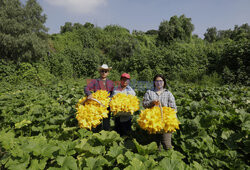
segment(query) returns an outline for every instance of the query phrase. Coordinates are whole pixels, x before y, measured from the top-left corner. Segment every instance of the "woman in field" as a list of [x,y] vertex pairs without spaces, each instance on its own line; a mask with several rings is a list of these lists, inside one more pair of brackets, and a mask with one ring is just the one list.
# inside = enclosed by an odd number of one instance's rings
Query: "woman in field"
[[[148,90],[145,94],[143,100],[143,107],[146,108],[150,108],[156,106],[160,106],[160,103],[162,107],[167,106],[165,107],[170,107],[176,110],[177,112],[176,102],[175,104],[175,99],[171,92],[166,89],[166,81],[163,75],[158,74],[158,75],[155,76],[153,80],[154,84],[154,89],[152,90]],[[172,133],[164,133],[162,134],[156,134],[159,150],[161,150],[161,145],[163,145],[163,148],[166,149],[172,149],[171,138]]]

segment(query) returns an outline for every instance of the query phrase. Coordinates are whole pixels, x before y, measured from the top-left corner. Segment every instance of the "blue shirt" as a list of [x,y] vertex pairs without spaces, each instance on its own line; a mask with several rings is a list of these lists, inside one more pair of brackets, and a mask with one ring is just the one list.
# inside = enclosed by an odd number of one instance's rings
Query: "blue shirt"
[[[135,96],[136,94],[134,90],[128,85],[123,89],[122,90],[121,86],[115,87],[112,94],[112,97],[117,94],[120,93],[124,93],[128,95],[130,94]],[[125,122],[131,119],[133,117],[131,116],[126,116],[122,115],[124,116],[119,116],[120,118],[120,122]]]
[[123,89],[122,90],[121,86],[115,87],[113,91],[112,96],[117,95],[115,94],[121,93],[130,94],[135,96],[136,94],[134,90],[128,85]]

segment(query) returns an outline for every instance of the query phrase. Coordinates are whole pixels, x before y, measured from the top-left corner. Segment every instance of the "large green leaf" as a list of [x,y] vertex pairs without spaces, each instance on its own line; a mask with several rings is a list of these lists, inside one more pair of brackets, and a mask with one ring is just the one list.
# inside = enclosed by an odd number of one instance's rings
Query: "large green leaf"
[[163,159],[159,162],[159,166],[157,166],[157,169],[160,168],[158,169],[171,170],[169,169],[174,170],[186,169],[187,167],[187,165],[182,161],[177,159],[169,158],[165,158]]
[[112,132],[102,130],[100,133],[97,133],[93,134],[93,137],[97,139],[101,144],[106,145],[110,144],[116,141],[121,141],[121,136],[120,138],[119,134],[114,131],[110,131]]
[[135,170],[148,169],[143,162],[137,159],[138,158],[134,158],[130,161],[130,165],[123,170]]
[[25,170],[28,166],[30,162],[30,156],[28,154],[24,154],[22,158],[18,158],[12,159],[14,158],[9,159],[7,163],[6,162],[5,167],[11,170]]
[[62,156],[58,156],[56,159],[56,160],[58,164],[59,165],[60,165],[62,169],[69,170],[76,170],[78,169],[76,161],[76,159],[71,156],[67,156],[63,157]]
[[157,152],[158,148],[156,142],[153,142],[149,144],[144,146],[139,144],[136,140],[137,139],[133,139],[133,141],[136,146],[137,150],[139,154],[144,155],[153,154]]
[[102,166],[107,165],[109,165],[109,163],[104,157],[100,156],[96,157],[90,157],[85,159],[86,163],[86,165],[87,167],[82,168],[85,170],[99,170],[99,169],[101,170],[102,168]]
[[95,155],[103,154],[105,151],[105,146],[91,146],[88,141],[88,139],[81,139],[79,145],[78,143],[75,147],[77,151],[81,153],[83,152],[87,152],[92,154]]
[[110,146],[109,152],[108,150],[107,155],[113,158],[115,158],[119,155],[124,153],[123,152],[124,148],[120,146],[112,146],[111,148]]
[[28,170],[41,170],[45,169],[45,167],[47,163],[48,158],[43,158],[45,159],[38,159],[40,160],[36,159],[32,159],[31,162],[30,166],[29,166]]

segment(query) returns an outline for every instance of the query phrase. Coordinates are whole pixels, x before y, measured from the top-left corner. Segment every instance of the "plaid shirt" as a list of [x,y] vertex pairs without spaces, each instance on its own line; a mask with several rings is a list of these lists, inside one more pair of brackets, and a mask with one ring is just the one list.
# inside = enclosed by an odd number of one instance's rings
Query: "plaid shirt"
[[151,90],[147,90],[147,91],[144,96],[143,101],[143,106],[144,108],[148,108],[153,107],[152,101],[157,100],[159,100],[161,103],[162,107],[167,106],[165,107],[170,107],[176,110],[177,112],[177,107],[175,101],[175,99],[171,92],[165,89],[164,90],[159,96],[154,89],[153,91]]
[[88,97],[91,93],[91,91],[96,92],[98,90],[105,90],[109,92],[109,94],[111,94],[114,88],[114,86],[113,81],[107,79],[105,82],[105,86],[104,84],[104,80],[103,82],[100,78],[96,79],[92,79],[90,83],[88,83],[88,85],[84,88],[84,92]]

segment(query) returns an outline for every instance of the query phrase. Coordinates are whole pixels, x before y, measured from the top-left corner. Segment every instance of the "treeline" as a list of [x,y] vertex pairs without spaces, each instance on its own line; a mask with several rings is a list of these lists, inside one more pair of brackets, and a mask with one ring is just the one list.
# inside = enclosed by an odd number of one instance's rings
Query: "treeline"
[[47,29],[44,25],[47,16],[42,15],[42,10],[36,0],[28,0],[25,5],[21,4],[19,0],[0,0],[0,47],[1,61],[0,78],[10,81],[15,81],[29,79],[36,79],[38,83],[42,84],[51,79],[59,78],[63,79],[68,78],[79,78],[94,77],[98,75],[97,69],[98,65],[105,63],[113,67],[110,78],[115,80],[119,79],[120,72],[128,72],[132,75],[133,79],[142,80],[151,80],[154,75],[158,73],[166,75],[167,79],[185,82],[214,81],[220,84],[225,83],[233,83],[249,85],[249,78],[250,72],[249,68],[250,44],[250,27],[247,23],[240,26],[236,25],[233,30],[217,30],[215,27],[207,29],[203,39],[192,33],[194,29],[191,19],[183,15],[179,16],[172,16],[169,21],[165,20],[160,23],[158,30],[149,30],[145,32],[135,30],[131,32],[127,29],[117,25],[108,25],[103,28],[98,27],[91,23],[86,22],[85,24],[67,22],[61,28],[60,33],[51,35],[46,34]]

